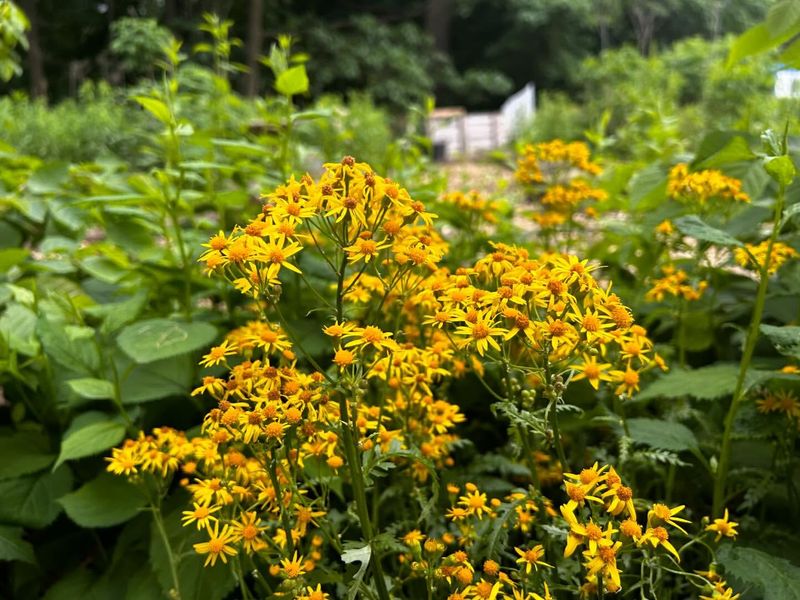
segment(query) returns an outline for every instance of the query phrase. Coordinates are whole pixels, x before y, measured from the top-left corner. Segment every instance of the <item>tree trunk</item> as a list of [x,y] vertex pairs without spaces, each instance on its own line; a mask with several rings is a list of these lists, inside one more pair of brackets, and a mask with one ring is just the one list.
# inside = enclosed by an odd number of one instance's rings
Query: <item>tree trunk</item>
[[21,7],[26,14],[30,23],[30,27],[28,37],[29,46],[27,55],[27,59],[30,76],[30,87],[31,95],[36,98],[47,98],[48,84],[44,69],[44,61],[43,54],[40,43],[39,30],[39,22],[36,3],[37,4],[36,0],[22,0]]
[[264,31],[263,14],[263,4],[264,0],[249,0],[248,23],[248,28],[246,46],[246,62],[248,69],[247,77],[245,79],[245,94],[249,97],[254,97],[260,92],[260,64],[259,60],[262,53],[262,44]]
[[451,13],[451,0],[427,0],[425,20],[426,30],[433,39],[435,48],[446,55],[449,51],[449,45]]
[[655,29],[655,23],[656,15],[645,6],[634,5],[631,11],[631,18],[633,25],[639,51],[644,56],[648,55]]

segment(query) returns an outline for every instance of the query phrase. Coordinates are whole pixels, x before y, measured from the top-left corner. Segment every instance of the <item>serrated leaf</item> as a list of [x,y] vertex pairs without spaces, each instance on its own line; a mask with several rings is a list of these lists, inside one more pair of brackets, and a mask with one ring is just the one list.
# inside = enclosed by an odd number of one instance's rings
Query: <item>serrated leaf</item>
[[4,338],[11,349],[29,356],[34,356],[39,352],[40,346],[35,334],[37,318],[35,313],[29,308],[20,304],[15,303],[8,306],[0,319],[0,338]]
[[0,436],[0,480],[6,479],[37,472],[48,467],[57,458],[49,449],[49,442],[45,436],[36,432],[21,431],[10,435]]
[[66,513],[74,522],[83,527],[91,528],[108,527],[120,524],[134,517],[145,504],[145,500],[138,488],[123,478],[108,473],[104,473],[77,490],[62,497],[58,501],[64,508]]
[[123,404],[137,404],[174,396],[185,396],[193,387],[192,372],[192,359],[185,355],[141,365],[135,365],[121,385],[121,395]]
[[703,400],[711,400],[731,395],[734,391],[739,370],[739,366],[732,363],[721,363],[694,370],[675,369],[664,375],[643,389],[641,393],[635,396],[636,400],[648,400],[656,398],[677,398],[687,396]]
[[2,522],[36,528],[42,528],[52,523],[61,511],[61,507],[56,500],[71,490],[73,479],[71,473],[67,467],[63,467],[53,472],[46,472],[42,474],[0,481],[0,522]]
[[0,526],[0,561],[20,561],[35,564],[36,560],[34,554],[32,545],[22,539],[23,529],[19,527]]
[[785,326],[781,327],[763,324],[760,327],[761,332],[768,338],[779,352],[784,355],[800,359],[800,326]]
[[785,209],[783,213],[781,223],[781,228],[786,224],[793,218],[800,214],[800,202],[796,202]]
[[352,580],[348,585],[348,589],[347,596],[348,600],[353,600],[357,597],[359,589],[367,570],[371,556],[371,546],[368,544],[362,547],[347,549],[341,555],[341,559],[344,563],[349,564],[355,562],[359,562],[360,566],[358,570],[354,575]]
[[94,330],[88,327],[69,325],[53,322],[41,316],[37,324],[37,332],[45,352],[54,360],[63,366],[76,372],[90,375],[97,370],[100,361],[98,352],[93,340]]
[[114,397],[114,387],[112,383],[105,380],[93,378],[81,378],[70,380],[66,382],[72,391],[82,398],[91,399],[109,399]]
[[115,446],[121,442],[125,435],[125,426],[116,420],[106,420],[106,421],[91,423],[73,432],[67,434],[61,443],[61,451],[54,467],[55,469],[66,460],[72,460],[94,455]]
[[139,364],[151,363],[155,361],[180,355],[208,346],[214,339],[216,335],[216,328],[207,323],[185,323],[168,319],[150,319],[129,325],[122,330],[117,339],[118,346],[132,359]]
[[783,558],[751,548],[725,544],[719,550],[717,554],[717,561],[724,566],[726,579],[729,579],[734,586],[740,588],[752,587],[763,600],[800,600],[800,568],[790,563]]
[[678,218],[674,221],[675,225],[681,233],[694,238],[698,240],[722,246],[743,246],[742,242],[725,232],[716,228],[712,227],[704,222],[697,215],[689,215]]
[[626,421],[631,438],[637,443],[646,445],[652,448],[675,452],[679,452],[687,450],[692,451],[698,450],[698,442],[693,432],[683,424],[671,421],[646,418],[633,418]]

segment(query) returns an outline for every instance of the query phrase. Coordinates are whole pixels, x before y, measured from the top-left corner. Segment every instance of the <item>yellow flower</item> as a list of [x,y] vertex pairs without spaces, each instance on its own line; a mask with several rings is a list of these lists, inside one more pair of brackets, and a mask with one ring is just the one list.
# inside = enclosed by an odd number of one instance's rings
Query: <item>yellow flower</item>
[[705,531],[715,532],[717,534],[714,542],[719,542],[722,537],[736,538],[738,532],[735,530],[739,523],[729,521],[729,515],[727,507],[724,512],[723,518],[716,518],[712,524],[708,525],[705,529]]
[[193,547],[198,554],[208,554],[203,566],[214,565],[219,557],[223,563],[227,563],[227,557],[236,555],[237,551],[231,545],[237,538],[229,525],[224,525],[221,532],[219,530],[219,523],[215,523],[212,531],[210,526],[206,529],[210,539],[206,542],[196,543]]
[[474,344],[479,354],[483,356],[490,346],[499,352],[500,347],[494,336],[501,337],[506,334],[506,330],[502,328],[495,326],[494,320],[486,313],[479,313],[473,322],[460,326],[455,330],[455,334],[461,337],[457,341],[459,347],[464,348]]
[[295,551],[293,556],[291,559],[287,558],[282,559],[280,562],[282,568],[282,572],[285,577],[289,579],[296,579],[305,573],[304,562],[305,562],[303,557],[298,557],[297,551]]
[[621,588],[620,580],[620,576],[616,560],[617,553],[622,544],[619,540],[615,542],[604,538],[598,542],[597,552],[584,551],[583,554],[587,561],[583,564],[588,570],[588,579],[598,575],[610,580],[617,589]]
[[233,523],[232,529],[238,538],[242,540],[242,546],[248,554],[262,550],[268,546],[261,535],[265,528],[259,525],[259,518],[256,512],[250,511],[242,513],[239,520]]
[[212,347],[208,354],[206,354],[200,362],[199,365],[205,367],[210,367],[226,361],[226,357],[237,353],[236,345],[231,343],[226,339],[221,345]]
[[538,570],[539,565],[540,566],[551,568],[553,566],[541,560],[545,554],[543,546],[540,544],[531,548],[525,549],[515,547],[514,549],[520,558],[516,562],[524,568],[526,574],[530,573],[532,568]]
[[193,502],[194,509],[190,511],[182,511],[183,517],[183,526],[187,526],[195,522],[198,530],[208,528],[211,521],[216,522],[218,521],[217,517],[213,516],[213,513],[220,510],[221,506],[215,505],[209,506]]
[[637,543],[637,545],[648,543],[654,547],[662,546],[674,556],[679,563],[680,561],[680,557],[677,551],[669,541],[669,535],[665,527],[660,527],[648,528],[642,537]]
[[362,259],[367,263],[378,255],[380,251],[390,246],[386,241],[378,242],[370,238],[358,238],[354,244],[344,248],[348,255],[349,262],[356,262]]

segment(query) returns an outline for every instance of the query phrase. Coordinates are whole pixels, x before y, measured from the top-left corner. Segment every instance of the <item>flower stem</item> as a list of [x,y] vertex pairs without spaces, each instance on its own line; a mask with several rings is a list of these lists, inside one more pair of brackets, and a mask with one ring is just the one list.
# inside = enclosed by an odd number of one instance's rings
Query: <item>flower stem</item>
[[181,600],[180,583],[178,575],[176,559],[173,553],[171,545],[165,528],[163,519],[159,505],[151,501],[151,509],[156,526],[158,530],[166,553],[173,585],[173,593],[170,595],[176,600]]
[[761,319],[765,303],[769,277],[769,269],[773,248],[779,232],[784,203],[786,186],[781,184],[779,188],[775,209],[773,228],[769,239],[766,254],[762,263],[759,267],[759,284],[755,304],[748,331],[735,388],[725,421],[723,436],[720,451],[720,458],[715,480],[712,515],[721,518],[726,500],[726,490],[727,478],[730,467],[730,461],[733,426],[738,409],[746,391],[745,385],[747,372],[751,361],[759,334]]

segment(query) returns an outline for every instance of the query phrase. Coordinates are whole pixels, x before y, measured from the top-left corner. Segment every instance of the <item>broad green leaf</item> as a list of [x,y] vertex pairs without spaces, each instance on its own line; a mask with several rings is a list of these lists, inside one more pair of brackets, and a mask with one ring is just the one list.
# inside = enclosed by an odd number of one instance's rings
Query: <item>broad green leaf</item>
[[6,248],[1,250],[0,251],[0,273],[5,273],[12,267],[21,263],[29,256],[30,252],[27,248]]
[[641,209],[656,205],[662,201],[666,194],[667,178],[667,173],[661,165],[655,164],[644,168],[634,174],[629,183],[629,192],[632,208]]
[[782,0],[770,6],[765,24],[771,36],[775,38],[789,34],[793,35],[800,31],[800,3],[795,0]]
[[783,156],[769,157],[764,160],[764,167],[768,174],[778,183],[787,187],[792,182],[796,174],[796,169],[792,160],[788,155]]
[[763,324],[760,327],[761,332],[768,337],[778,351],[784,355],[800,359],[800,326],[785,326],[781,327]]
[[185,355],[141,365],[136,365],[121,385],[122,404],[136,404],[160,399],[172,396],[185,396],[192,388],[194,382],[192,377],[193,369],[193,360]]
[[67,381],[67,385],[79,396],[86,399],[110,399],[114,397],[114,387],[112,383],[105,380],[93,378],[81,378]]
[[120,524],[134,517],[146,503],[145,499],[137,487],[129,483],[126,479],[108,473],[104,473],[77,490],[62,497],[58,501],[64,508],[68,516],[81,527],[92,528],[108,527]]
[[9,305],[0,319],[0,338],[5,339],[10,349],[28,356],[34,356],[39,353],[40,345],[36,337],[36,328],[37,318],[35,313],[29,308],[20,304],[15,303]]
[[764,600],[800,600],[800,568],[781,557],[766,553],[756,549],[730,544],[724,544],[717,553],[717,560],[725,569],[725,577],[735,588],[740,589],[751,587],[758,597]]
[[185,323],[168,319],[151,319],[132,324],[124,328],[120,333],[117,339],[118,345],[131,359],[140,364],[147,363],[187,353],[208,346],[214,339],[216,335],[216,329],[208,323]]
[[69,176],[69,164],[65,162],[55,162],[45,164],[38,168],[35,173],[31,176],[27,183],[27,189],[34,194],[53,194],[61,191],[63,185],[67,180]]
[[708,135],[704,140],[698,152],[695,160],[692,164],[692,169],[707,169],[716,168],[733,163],[752,160],[756,156],[750,148],[746,140],[740,136],[734,136],[717,133]]
[[46,436],[36,432],[22,431],[7,435],[0,436],[0,480],[6,479],[37,472],[48,467],[55,459],[55,454],[49,450],[49,444]]
[[94,330],[89,327],[70,325],[51,321],[44,317],[40,317],[37,326],[37,331],[45,352],[54,360],[63,366],[76,372],[91,375],[98,368],[100,361],[99,355],[94,342]]
[[744,246],[740,241],[723,231],[710,226],[704,222],[696,215],[689,215],[675,219],[675,224],[679,231],[685,235],[692,237],[698,240],[722,246]]
[[292,96],[304,93],[309,90],[309,82],[305,67],[304,65],[298,65],[290,68],[281,73],[276,80],[275,85],[275,89],[281,94],[287,96]]
[[0,526],[0,561],[18,561],[27,562],[32,564],[36,562],[32,545],[22,539],[23,529],[19,527]]
[[65,461],[94,455],[115,446],[121,442],[125,435],[125,426],[117,421],[108,419],[107,421],[92,423],[66,435],[61,444],[61,451],[55,465],[56,468]]
[[664,420],[645,418],[633,418],[626,421],[631,437],[634,441],[654,448],[678,452],[686,450],[695,451],[699,450],[697,440],[693,432],[683,424]]
[[54,472],[46,472],[41,474],[0,481],[0,522],[35,528],[44,528],[53,522],[62,510],[56,499],[71,491],[73,483],[73,477],[68,467],[64,466]]
[[687,396],[703,400],[711,400],[731,395],[734,391],[739,371],[739,366],[731,363],[721,363],[693,370],[675,369],[664,375],[643,389],[634,399],[640,401],[656,398],[677,398]]
[[170,111],[166,104],[162,101],[155,98],[144,96],[137,96],[133,99],[155,117],[159,121],[164,124],[168,124],[171,119]]

